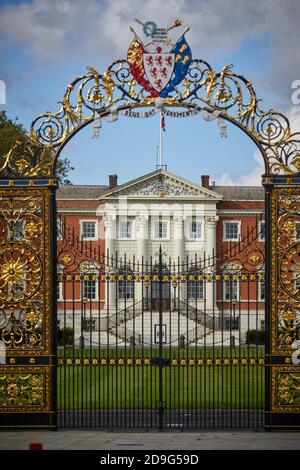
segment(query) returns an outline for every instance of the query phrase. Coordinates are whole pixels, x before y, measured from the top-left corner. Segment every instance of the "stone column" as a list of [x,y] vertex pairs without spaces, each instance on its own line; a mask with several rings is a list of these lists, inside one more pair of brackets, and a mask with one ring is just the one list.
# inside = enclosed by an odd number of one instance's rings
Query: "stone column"
[[146,261],[147,255],[147,248],[148,232],[147,227],[148,229],[148,220],[146,216],[142,215],[141,215],[136,218],[136,227],[137,249],[137,259],[140,265],[141,265],[143,259],[145,264]]
[[[175,254],[175,259],[174,259],[176,266],[179,258],[179,264],[185,263],[184,241],[183,224],[183,220],[182,216],[174,216],[173,221],[174,234]],[[176,296],[182,300],[187,296],[183,294],[186,287],[183,283],[178,283],[178,286],[176,290]],[[173,305],[174,290],[175,289],[171,288],[171,300]]]
[[[206,252],[207,266],[211,266],[215,265],[216,261],[216,227],[217,217],[213,216],[205,217],[206,242]],[[217,311],[216,304],[216,288],[215,291],[215,296],[213,288],[214,290],[213,282],[206,282],[206,307],[208,311],[213,309],[213,304],[216,312]]]
[[[115,227],[116,225],[113,216],[108,214],[104,216],[105,230],[105,255],[111,257],[115,257]],[[106,304],[110,309],[115,310],[116,305],[115,304],[115,296],[116,286],[114,282],[110,282],[106,284],[105,292]],[[107,260],[107,264],[109,265],[111,261]],[[107,270],[111,269],[107,265]],[[109,283],[109,288],[107,287]]]
[[174,230],[175,255],[175,262],[177,263],[179,257],[180,262],[182,263],[184,259],[184,250],[183,229],[183,218],[180,216],[174,216],[173,220]]
[[[136,228],[137,250],[137,260],[139,264],[139,269],[141,273],[142,267],[142,262],[145,264],[147,260],[148,233],[148,218],[144,215],[139,215],[136,219]],[[140,301],[143,297],[142,286],[142,282],[136,282],[135,285],[135,296],[136,302]]]

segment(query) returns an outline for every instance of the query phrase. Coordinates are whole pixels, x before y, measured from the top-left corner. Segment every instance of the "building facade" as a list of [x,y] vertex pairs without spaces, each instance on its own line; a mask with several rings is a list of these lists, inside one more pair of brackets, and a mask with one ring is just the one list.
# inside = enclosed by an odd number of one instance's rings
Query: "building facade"
[[[162,290],[166,344],[175,344],[179,337],[189,338],[189,344],[199,345],[217,343],[227,347],[232,339],[239,344],[245,340],[246,331],[253,329],[264,330],[264,277],[254,283],[241,282],[230,277],[217,283],[208,281],[209,277],[202,277],[202,273],[264,272],[264,198],[263,187],[221,187],[209,183],[209,176],[203,175],[197,185],[162,168],[118,186],[116,175],[110,175],[108,186],[65,186],[60,188],[57,195],[58,215],[58,269],[61,274],[71,265],[73,270],[86,274],[86,278],[77,283],[63,282],[58,283],[58,313],[59,325],[73,327],[76,341],[83,338],[91,345],[97,337],[100,342],[114,344],[129,344],[133,340],[127,331],[141,332],[142,338],[155,335],[155,326],[158,322],[158,283],[151,283],[150,289],[145,282],[136,283],[130,280],[135,273],[150,272],[155,273],[158,268],[159,249],[162,251],[163,271],[168,276],[184,274],[188,282],[163,282]],[[102,271],[115,274],[117,281],[112,285],[100,281],[92,274]],[[145,315],[145,311],[151,312],[151,320]]]

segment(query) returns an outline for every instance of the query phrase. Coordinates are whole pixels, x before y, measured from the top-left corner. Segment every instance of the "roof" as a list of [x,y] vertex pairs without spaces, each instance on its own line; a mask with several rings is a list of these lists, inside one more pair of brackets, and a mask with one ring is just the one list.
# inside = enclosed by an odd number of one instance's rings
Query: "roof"
[[[110,189],[108,185],[63,185],[58,188],[57,193],[57,200],[75,200],[80,199],[91,200],[95,200],[99,199],[113,191],[125,187],[143,180],[160,172],[162,170],[158,170],[121,185]],[[223,196],[225,201],[243,200],[264,201],[264,188],[259,186],[210,186],[209,190],[219,194]],[[169,172],[164,171],[164,174],[179,178],[175,175]],[[180,177],[181,180],[199,187],[199,186]]]
[[93,199],[97,200],[102,194],[104,192],[108,189],[108,185],[60,185],[57,191],[57,199],[60,200],[64,199],[68,200],[81,199]]
[[228,201],[239,200],[259,200],[264,201],[264,188],[259,186],[210,186],[210,189],[224,196],[224,200],[230,200]]
[[[158,177],[162,176],[176,183],[192,189],[193,194],[190,194],[191,197],[195,196],[197,197],[205,195],[208,198],[213,198],[217,200],[223,199],[221,195],[213,190],[200,185],[168,171],[163,169],[158,169],[120,185],[116,187],[110,188],[102,194],[103,198],[115,197],[121,195],[137,196],[141,197],[144,196],[148,198],[152,196],[153,188],[148,188],[149,192],[142,195],[135,192],[134,188],[138,189],[138,185],[147,185],[151,181],[158,181]],[[166,197],[171,196],[171,197],[178,196],[178,194],[170,193],[169,194],[167,189]],[[189,194],[183,195],[179,196],[189,197]]]

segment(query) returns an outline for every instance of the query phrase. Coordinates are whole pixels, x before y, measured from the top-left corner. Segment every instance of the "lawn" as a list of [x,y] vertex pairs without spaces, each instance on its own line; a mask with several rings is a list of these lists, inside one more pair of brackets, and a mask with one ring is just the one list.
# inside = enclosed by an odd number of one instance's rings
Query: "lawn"
[[[73,358],[72,364],[75,358],[81,358],[81,365],[62,365],[58,369],[58,406],[59,410],[106,409],[157,409],[159,402],[159,367],[140,365],[107,365],[103,366],[91,364],[83,365],[83,358],[132,358],[130,359],[153,357],[158,356],[158,350],[120,350],[113,349],[93,352],[93,350],[60,351],[59,356],[65,358]],[[170,366],[162,368],[162,389],[164,405],[167,410],[215,408],[264,409],[264,366],[258,365],[240,365],[198,365]],[[232,350],[224,348],[219,350],[206,349],[204,355],[202,350],[164,350],[164,357],[180,359],[199,358],[243,358],[247,357],[257,359],[263,357],[263,347],[251,350],[244,348]]]

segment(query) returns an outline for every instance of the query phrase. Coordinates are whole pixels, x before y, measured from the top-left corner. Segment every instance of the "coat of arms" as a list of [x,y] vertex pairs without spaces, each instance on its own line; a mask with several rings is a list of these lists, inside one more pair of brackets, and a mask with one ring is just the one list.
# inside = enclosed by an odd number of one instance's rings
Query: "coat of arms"
[[143,28],[143,33],[147,39],[143,42],[131,27],[134,37],[128,51],[127,59],[130,69],[132,75],[138,84],[142,86],[152,97],[159,97],[166,98],[173,92],[175,87],[182,81],[187,72],[192,60],[191,50],[185,38],[186,29],[174,45],[168,36],[168,32],[172,29],[181,26],[181,21],[177,20],[168,28],[158,28],[155,22],[149,21],[145,23],[136,20]]

